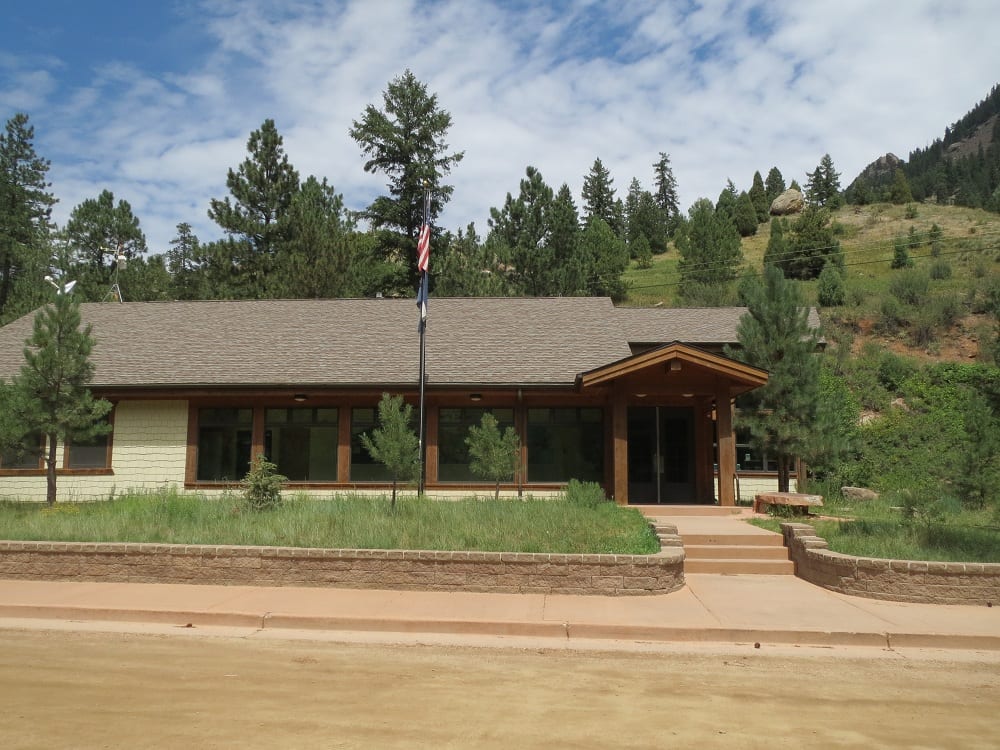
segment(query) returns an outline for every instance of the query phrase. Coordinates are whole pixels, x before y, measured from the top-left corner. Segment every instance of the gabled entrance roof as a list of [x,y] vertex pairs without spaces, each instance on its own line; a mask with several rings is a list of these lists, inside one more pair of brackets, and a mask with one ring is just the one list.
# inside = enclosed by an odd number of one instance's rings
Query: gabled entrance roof
[[624,381],[644,388],[649,387],[662,392],[715,394],[722,387],[728,388],[731,398],[767,384],[768,375],[766,371],[738,361],[678,342],[674,342],[657,348],[616,361],[577,375],[576,383],[579,388],[606,386],[616,381]]

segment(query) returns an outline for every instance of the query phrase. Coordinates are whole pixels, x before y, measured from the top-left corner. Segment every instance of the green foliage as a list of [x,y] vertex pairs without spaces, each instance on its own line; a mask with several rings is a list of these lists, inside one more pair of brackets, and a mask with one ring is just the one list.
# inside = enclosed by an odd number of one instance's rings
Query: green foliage
[[763,180],[759,171],[755,171],[752,181],[752,185],[748,193],[755,211],[757,223],[760,224],[768,221],[770,204],[773,199],[768,199],[768,193]]
[[398,482],[414,481],[418,478],[420,469],[420,450],[419,439],[410,426],[413,420],[413,406],[405,404],[401,395],[392,396],[385,392],[378,405],[378,418],[379,426],[373,429],[371,434],[361,434],[361,442],[373,459],[383,464],[392,476],[391,508],[395,508]]
[[418,277],[416,265],[416,247],[418,231],[422,223],[425,191],[430,195],[430,221],[432,226],[453,193],[453,187],[444,183],[452,168],[464,158],[464,152],[450,152],[446,139],[452,124],[451,114],[439,106],[436,94],[428,93],[427,86],[418,80],[409,69],[388,83],[383,95],[383,109],[369,104],[360,119],[353,121],[350,135],[357,143],[366,159],[363,170],[370,173],[383,173],[388,179],[389,195],[378,196],[368,208],[366,215],[374,229],[380,232],[379,250],[382,261],[398,257],[406,259],[408,288],[412,288]]
[[894,254],[890,265],[892,269],[902,269],[912,267],[914,264],[908,254],[909,244],[903,235],[897,235],[894,239],[893,248],[894,246]]
[[0,133],[0,325],[26,313],[40,303],[43,289],[39,281],[47,271],[50,235],[52,228],[51,211],[56,199],[48,190],[47,175],[50,162],[39,157],[34,150],[34,130],[26,114],[18,113],[6,122],[4,132]]
[[930,265],[929,275],[932,280],[946,280],[951,278],[952,274],[952,267],[947,261],[939,259]]
[[677,183],[671,168],[669,155],[660,151],[658,160],[654,165],[655,201],[665,216],[667,236],[671,238],[676,230],[681,217]]
[[904,172],[901,168],[896,168],[894,174],[889,196],[891,202],[897,205],[907,204],[906,211],[906,218],[911,219],[917,216],[916,206],[912,203],[913,199],[912,193]]
[[927,273],[918,269],[904,271],[892,277],[889,284],[890,293],[905,304],[913,306],[921,305],[927,302],[930,288],[930,279]]
[[592,218],[600,218],[610,227],[615,235],[621,237],[624,233],[623,218],[619,203],[615,197],[616,191],[609,171],[598,157],[594,162],[588,174],[584,177],[582,189],[584,224],[588,224]]
[[565,497],[568,503],[579,508],[594,509],[608,502],[602,486],[594,482],[581,482],[575,479],[571,479],[565,488]]
[[741,293],[748,311],[741,319],[737,331],[740,349],[727,349],[727,355],[768,371],[768,384],[741,398],[739,420],[750,429],[752,442],[757,448],[777,457],[780,491],[788,491],[790,466],[793,458],[808,449],[810,433],[815,425],[819,400],[820,361],[816,354],[817,332],[809,327],[808,314],[795,283],[786,279],[776,266],[767,266],[763,278],[750,274],[741,285]]
[[738,198],[735,208],[734,220],[737,230],[741,237],[748,237],[756,234],[758,227],[758,218],[755,206],[751,197],[748,193],[742,192]]
[[829,154],[825,154],[816,169],[812,173],[807,173],[806,196],[811,205],[817,207],[828,207],[832,209],[838,208],[842,201],[840,193],[840,174],[835,171],[832,160]]
[[475,475],[495,482],[495,499],[499,499],[500,482],[513,480],[520,465],[520,441],[516,431],[510,426],[501,434],[497,421],[491,413],[483,413],[480,426],[470,425],[469,434],[465,441],[469,449],[470,469]]
[[772,167],[769,171],[765,183],[765,190],[768,203],[768,210],[771,202],[784,192],[786,188],[784,179],[780,171],[777,167]]
[[788,278],[805,280],[818,277],[824,267],[831,264],[841,267],[843,263],[843,255],[839,241],[835,238],[828,211],[813,206],[808,206],[790,226],[787,233],[783,238],[786,246],[783,253],[778,246],[772,251],[769,244],[769,254],[765,255],[765,264],[772,264],[780,268]]
[[682,295],[692,284],[716,285],[726,285],[735,279],[743,260],[739,234],[731,221],[716,211],[708,199],[700,199],[694,203],[689,212],[689,218],[678,231],[676,242],[681,258],[679,265]]
[[843,275],[839,269],[831,265],[826,265],[820,275],[818,281],[818,298],[819,304],[825,307],[836,307],[844,305],[846,300],[846,291]]
[[253,461],[250,470],[241,482],[243,489],[243,499],[246,507],[253,511],[271,510],[281,505],[282,501],[281,490],[281,484],[288,479],[277,472],[277,466],[262,455],[258,455]]
[[351,549],[455,550],[579,554],[653,554],[660,548],[647,520],[636,510],[605,503],[588,509],[562,499],[486,502],[471,499],[443,502],[420,498],[400,506],[394,513],[387,513],[389,499],[346,495],[325,499],[302,495],[290,497],[267,513],[244,512],[243,499],[233,496],[215,499],[169,490],[152,493],[124,493],[109,501],[58,506],[72,512],[56,513],[30,503],[0,503],[0,539],[71,541],[313,547]]
[[15,446],[37,445],[35,436],[42,435],[45,439],[47,478],[47,504],[55,504],[57,495],[56,448],[58,442],[75,441],[84,442],[111,430],[103,420],[113,407],[109,401],[94,399],[88,387],[95,369],[89,358],[94,346],[90,324],[81,330],[79,304],[71,294],[58,293],[54,303],[41,308],[35,316],[32,335],[27,339],[24,351],[25,362],[18,376],[0,390],[0,409],[2,413],[0,443]]
[[129,203],[119,199],[116,205],[114,193],[105,189],[96,199],[87,199],[73,209],[64,231],[66,244],[71,255],[71,270],[80,283],[76,293],[89,298],[100,299],[106,296],[114,279],[114,269],[122,267],[117,258],[124,257],[129,265],[147,252],[146,238],[141,229],[139,219],[135,216]]

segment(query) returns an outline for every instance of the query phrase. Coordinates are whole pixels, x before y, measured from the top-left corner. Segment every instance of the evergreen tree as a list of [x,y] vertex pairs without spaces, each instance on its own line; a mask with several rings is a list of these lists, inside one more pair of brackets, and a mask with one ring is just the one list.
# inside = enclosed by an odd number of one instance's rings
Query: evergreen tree
[[540,172],[532,166],[527,166],[525,178],[520,181],[520,192],[516,199],[508,192],[504,205],[501,209],[491,208],[490,237],[503,248],[512,265],[512,279],[518,292],[527,296],[548,296],[560,293],[559,269],[555,267],[553,251],[549,243],[550,237],[549,216],[554,198],[552,189],[545,182]]
[[756,234],[758,227],[757,214],[750,195],[746,192],[742,192],[739,196],[735,207],[734,218],[734,222],[738,232],[741,237],[748,237]]
[[843,276],[840,270],[832,265],[826,265],[818,277],[818,298],[819,304],[825,307],[831,307],[842,306],[846,300],[846,295]]
[[617,236],[623,236],[623,231],[621,211],[615,199],[615,191],[610,173],[598,157],[591,168],[590,172],[584,178],[582,191],[583,203],[583,225],[587,224],[595,217],[603,219]]
[[500,483],[505,480],[513,480],[520,465],[520,440],[513,427],[508,427],[502,434],[494,416],[488,412],[483,414],[480,426],[470,425],[468,436],[465,441],[469,449],[470,469],[475,475],[495,482],[495,500],[499,499]]
[[765,266],[770,265],[779,265],[785,262],[788,255],[788,244],[784,236],[785,232],[788,228],[786,220],[776,216],[771,222],[770,227],[770,235],[763,261]]
[[914,264],[909,255],[909,243],[905,237],[901,234],[894,237],[894,253],[890,268],[895,269],[911,268]]
[[735,226],[736,221],[735,217],[738,194],[735,184],[729,179],[726,186],[721,192],[715,206],[715,211],[718,216],[726,219]]
[[902,169],[896,168],[890,190],[890,199],[893,204],[900,205],[913,202],[913,197],[910,186]]
[[799,216],[791,226],[788,238],[787,250],[783,257],[774,259],[774,263],[788,278],[804,280],[816,278],[828,263],[839,267],[843,266],[843,253],[830,225],[830,219],[828,211],[809,205]]
[[676,243],[681,256],[679,264],[682,296],[701,285],[714,286],[727,285],[735,279],[743,259],[739,234],[730,220],[718,214],[708,199],[703,198],[696,201],[689,210],[689,218],[676,238]]
[[841,198],[840,193],[840,174],[835,171],[832,159],[829,154],[825,154],[816,169],[807,175],[806,197],[813,206],[835,209],[839,207]]
[[635,249],[641,237],[645,242],[646,249],[652,252],[661,253],[667,251],[668,225],[666,212],[657,204],[655,196],[642,188],[638,180],[634,178],[630,186],[625,206],[626,230],[626,240],[629,246],[631,257],[639,257]]
[[741,295],[748,310],[737,327],[738,348],[727,348],[727,355],[768,371],[768,384],[744,396],[739,406],[737,421],[749,428],[754,446],[778,459],[778,491],[787,492],[793,459],[808,448],[810,431],[815,423],[819,399],[819,359],[816,353],[817,334],[808,324],[808,308],[804,307],[797,287],[776,266],[767,266],[762,278],[754,274],[747,277],[741,287]]
[[671,168],[669,155],[664,152],[660,152],[658,161],[653,165],[654,169],[655,198],[658,205],[665,215],[667,236],[672,237],[677,228],[681,215],[678,193],[677,183]]
[[379,426],[373,429],[370,435],[366,433],[361,435],[361,442],[373,459],[383,464],[392,476],[391,508],[395,509],[398,481],[409,482],[418,479],[420,468],[420,450],[419,439],[411,427],[413,420],[413,407],[409,404],[405,404],[401,395],[392,396],[384,392],[378,406],[378,420]]
[[442,243],[441,250],[435,253],[436,259],[432,273],[433,291],[442,296],[470,297],[477,296],[504,296],[509,293],[508,279],[493,245],[481,242],[474,224],[470,223],[464,231],[459,229],[456,236],[448,235],[448,241]]
[[775,198],[782,194],[786,188],[784,179],[781,173],[777,167],[772,167],[769,172],[765,182],[765,189],[768,205],[768,209]]
[[140,227],[139,219],[135,216],[129,203],[122,199],[115,203],[114,193],[105,189],[96,199],[87,199],[73,209],[65,228],[66,241],[72,256],[72,272],[77,275],[81,287],[78,294],[92,298],[100,298],[106,295],[114,276],[114,269],[123,265],[117,258],[124,257],[126,264],[136,259],[147,251],[146,238]]
[[756,171],[753,177],[752,186],[749,191],[749,195],[756,214],[756,219],[758,224],[764,223],[768,220],[771,201],[767,196],[766,187],[759,171]]
[[210,260],[220,267],[217,273],[230,276],[229,290],[237,297],[252,298],[272,296],[268,277],[275,265],[275,260],[287,235],[286,215],[299,186],[298,172],[292,167],[284,151],[283,141],[272,119],[266,119],[259,130],[251,132],[247,145],[248,156],[236,171],[229,169],[227,176],[227,185],[233,198],[211,199],[208,216],[221,227],[232,241],[216,246],[217,253]]
[[629,258],[627,246],[600,217],[591,217],[580,238],[580,247],[586,270],[586,293],[593,296],[609,296],[616,302],[624,301],[627,291],[627,286],[621,277],[627,267]]
[[3,430],[0,441],[7,446],[39,446],[34,437],[41,435],[45,440],[44,451],[47,479],[46,503],[55,504],[57,495],[57,443],[83,442],[110,431],[104,419],[113,406],[108,401],[94,399],[88,387],[95,370],[90,358],[94,343],[89,324],[82,331],[79,304],[74,297],[61,290],[54,303],[40,309],[34,319],[33,333],[26,341],[24,352],[25,363],[9,385],[0,384],[0,408]]
[[42,289],[39,282],[46,269],[49,250],[48,243],[51,230],[51,211],[56,199],[48,190],[47,176],[50,163],[36,154],[33,144],[34,132],[27,115],[19,113],[7,121],[4,132],[0,134],[0,324],[32,309],[41,298]]
[[364,167],[365,172],[386,174],[390,195],[377,197],[365,213],[375,231],[379,232],[379,246],[384,259],[402,261],[406,268],[411,285],[417,282],[416,252],[417,236],[423,221],[425,189],[430,195],[430,221],[432,225],[453,192],[453,187],[443,183],[455,165],[462,160],[465,152],[450,152],[446,138],[452,124],[451,114],[438,106],[437,95],[428,93],[426,84],[420,82],[409,69],[391,81],[383,94],[383,110],[368,104],[360,120],[354,120],[349,135],[356,141],[367,158]]
[[583,254],[579,215],[569,186],[564,182],[553,200],[547,216],[549,249],[553,264],[552,272],[556,280],[553,292],[562,295],[578,295],[585,294],[588,286],[588,278],[591,268]]
[[193,233],[191,225],[186,222],[176,224],[177,235],[170,242],[171,247],[166,253],[166,266],[171,278],[171,298],[179,300],[203,299],[205,293],[198,260],[202,253],[198,237]]

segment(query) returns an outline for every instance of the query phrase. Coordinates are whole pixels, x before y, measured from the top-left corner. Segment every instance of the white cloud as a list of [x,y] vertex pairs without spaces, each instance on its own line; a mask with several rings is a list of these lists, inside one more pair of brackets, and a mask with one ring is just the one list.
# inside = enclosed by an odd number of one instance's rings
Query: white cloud
[[487,0],[300,2],[213,0],[196,8],[205,43],[198,54],[161,68],[149,60],[93,59],[83,83],[68,85],[63,61],[40,55],[0,56],[0,98],[8,112],[28,109],[36,126],[37,151],[51,160],[60,221],[76,204],[109,188],[132,204],[155,251],[165,250],[177,222],[189,221],[203,240],[220,236],[206,216],[209,198],[226,196],[226,171],[243,161],[247,137],[267,116],[275,119],[290,159],[303,175],[326,176],[352,208],[361,208],[384,188],[385,177],[363,173],[363,157],[347,132],[369,103],[380,107],[386,83],[409,67],[454,117],[449,142],[467,154],[451,175],[456,192],[441,221],[452,230],[474,219],[482,234],[490,206],[500,206],[507,191],[516,193],[526,165],[537,166],[554,189],[566,181],[577,195],[594,158],[602,158],[623,197],[633,176],[651,186],[653,164],[661,150],[670,153],[683,204],[718,195],[728,178],[746,189],[754,171],[779,166],[786,179],[801,181],[827,151],[846,182],[886,150],[902,156],[930,142],[988,92],[1000,67],[1000,48],[986,31],[1000,27],[1000,4],[985,2],[859,2],[704,2],[696,6],[669,2],[491,2]]

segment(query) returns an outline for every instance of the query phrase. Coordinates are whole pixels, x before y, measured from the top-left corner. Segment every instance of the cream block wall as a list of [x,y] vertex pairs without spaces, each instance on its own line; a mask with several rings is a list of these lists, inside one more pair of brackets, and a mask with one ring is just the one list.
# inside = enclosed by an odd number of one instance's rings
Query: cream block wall
[[[138,489],[156,489],[173,486],[184,487],[188,410],[187,401],[119,401],[115,411],[112,458],[113,476],[59,476],[57,482],[58,502],[106,499],[112,491],[119,492]],[[46,480],[44,476],[29,477],[0,477],[0,499],[11,499],[44,501],[46,493]],[[58,465],[62,466],[62,449],[60,445]]]

